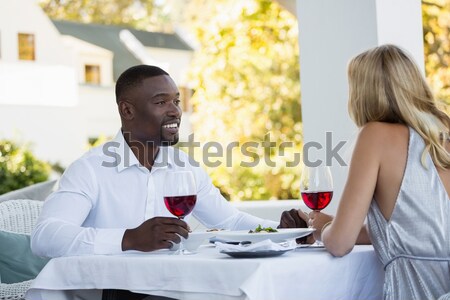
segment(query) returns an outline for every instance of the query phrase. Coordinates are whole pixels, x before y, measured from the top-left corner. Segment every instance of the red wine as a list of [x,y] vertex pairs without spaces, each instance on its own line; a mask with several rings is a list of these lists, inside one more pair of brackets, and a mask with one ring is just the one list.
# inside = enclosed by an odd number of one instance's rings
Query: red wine
[[188,196],[184,196],[164,197],[164,201],[167,208],[172,214],[180,218],[182,218],[189,214],[193,209],[195,205],[196,201],[196,195],[186,195]]
[[310,209],[315,210],[321,210],[325,208],[330,202],[332,198],[333,194],[333,191],[326,191],[322,192],[302,192],[301,194],[304,202]]

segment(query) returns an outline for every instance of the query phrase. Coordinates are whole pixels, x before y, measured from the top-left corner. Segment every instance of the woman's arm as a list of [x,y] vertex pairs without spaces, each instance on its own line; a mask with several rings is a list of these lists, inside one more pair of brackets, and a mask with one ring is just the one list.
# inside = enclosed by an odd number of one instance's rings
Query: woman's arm
[[368,233],[367,227],[364,223],[360,231],[360,232],[356,241],[356,244],[364,245],[368,245],[372,244],[370,237],[370,236]]
[[367,231],[363,226],[370,204],[372,200],[377,182],[383,144],[383,133],[386,129],[381,123],[369,123],[361,129],[357,141],[350,164],[349,174],[336,215],[332,223],[328,226],[323,227],[329,218],[319,213],[314,212],[311,216],[311,225],[316,228],[315,237],[322,240],[327,250],[334,256],[342,256],[350,252],[356,243],[365,243],[370,242]]
[[[299,216],[300,216],[307,222],[310,220],[309,216],[311,216],[312,223],[311,224],[313,227],[319,229],[319,230],[315,232],[311,239],[309,239],[307,243],[313,243],[316,239],[320,240],[321,236],[322,229],[327,228],[323,226],[331,225],[334,217],[332,215],[328,215],[323,213],[315,212],[314,211],[309,214],[305,213],[302,211],[298,211]],[[368,232],[366,224],[363,224],[360,230],[355,244],[367,245],[371,244],[371,240]],[[305,217],[306,214],[306,219]]]

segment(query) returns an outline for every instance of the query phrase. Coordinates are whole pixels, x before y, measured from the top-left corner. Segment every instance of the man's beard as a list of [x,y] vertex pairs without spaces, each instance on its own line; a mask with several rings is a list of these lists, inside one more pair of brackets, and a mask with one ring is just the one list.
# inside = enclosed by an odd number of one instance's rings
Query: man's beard
[[167,146],[171,146],[177,144],[179,140],[179,133],[173,136],[173,140],[165,139],[163,134],[163,130],[161,127],[160,136],[159,145],[163,147]]

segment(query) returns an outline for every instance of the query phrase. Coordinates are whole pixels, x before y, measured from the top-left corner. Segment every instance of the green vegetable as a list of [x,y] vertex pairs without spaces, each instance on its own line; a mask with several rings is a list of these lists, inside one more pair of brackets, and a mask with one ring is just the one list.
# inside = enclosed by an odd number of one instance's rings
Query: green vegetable
[[277,230],[272,228],[273,227],[263,227],[259,224],[255,230],[250,230],[249,233],[259,233],[264,231],[265,232],[271,233],[273,232],[277,232]]

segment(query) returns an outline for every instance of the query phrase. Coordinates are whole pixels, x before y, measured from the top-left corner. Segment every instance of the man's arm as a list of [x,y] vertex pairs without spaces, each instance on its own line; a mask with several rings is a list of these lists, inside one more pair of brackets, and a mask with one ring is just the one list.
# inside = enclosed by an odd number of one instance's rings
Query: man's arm
[[[281,216],[279,228],[304,228],[308,227],[307,223],[302,217],[308,217],[307,216],[307,214],[306,214],[300,210],[294,209],[292,209],[288,211],[284,211]],[[303,216],[301,217],[300,217],[301,214]]]
[[[51,257],[97,254],[116,254],[126,250],[150,251],[172,247],[172,242],[180,243],[180,236],[188,237],[188,227],[186,223],[175,218],[159,217],[147,220],[135,228],[104,228],[82,227],[99,198],[98,185],[95,174],[87,162],[80,160],[69,167],[61,179],[59,189],[46,200],[41,214],[38,220],[37,225],[32,234],[31,245],[33,252],[40,256]],[[101,213],[106,214],[111,212],[96,212],[101,219]]]
[[[281,216],[279,228],[304,228],[308,227],[307,222],[299,215],[305,216],[305,214],[302,210],[292,209],[288,211],[284,211]],[[311,245],[314,241],[311,234],[302,238],[296,239],[297,243],[302,244],[307,243]]]
[[270,220],[262,219],[240,211],[229,203],[220,193],[220,191],[212,184],[211,180],[204,170],[197,167],[193,167],[193,171],[196,178],[198,188],[197,201],[193,214],[200,222],[208,228],[226,229],[235,230],[242,230],[255,229],[259,224],[264,227],[271,227],[276,228],[280,223]]
[[121,252],[121,242],[125,229],[106,229],[86,228],[82,226],[96,200],[98,191],[95,175],[90,166],[84,160],[78,160],[69,167],[61,178],[58,191],[49,196],[45,203],[31,238],[31,245],[33,252],[40,256],[53,257],[73,255],[94,254],[108,254]]
[[174,243],[179,244],[182,236],[187,239],[189,230],[188,225],[183,221],[176,218],[162,217],[156,217],[145,221],[139,226],[133,229],[127,229],[123,235],[122,244],[122,251],[131,250],[135,250],[147,252],[162,249],[170,249]]

